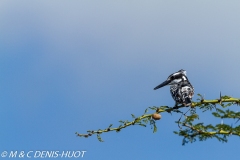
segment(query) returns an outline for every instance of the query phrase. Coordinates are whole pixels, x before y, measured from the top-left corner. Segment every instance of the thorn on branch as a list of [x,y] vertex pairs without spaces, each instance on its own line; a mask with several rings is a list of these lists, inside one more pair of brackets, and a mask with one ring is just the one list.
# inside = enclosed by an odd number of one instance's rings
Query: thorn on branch
[[200,100],[202,103],[204,100],[204,96],[201,95],[201,94],[197,94],[199,95],[201,99]]
[[220,93],[220,99],[218,99],[219,104],[222,105],[222,101],[221,90]]

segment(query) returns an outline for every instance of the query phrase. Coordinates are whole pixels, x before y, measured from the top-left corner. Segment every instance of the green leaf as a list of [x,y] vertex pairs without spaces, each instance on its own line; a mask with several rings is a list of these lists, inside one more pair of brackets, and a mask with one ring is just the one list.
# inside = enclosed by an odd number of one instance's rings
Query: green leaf
[[214,115],[216,117],[222,117],[218,114],[220,113],[214,112],[211,114]]
[[148,110],[147,108],[144,112],[145,115],[148,111]]
[[234,104],[232,103],[228,103],[223,107],[228,107]]
[[223,99],[230,99],[231,97],[226,95],[221,97]]
[[188,122],[195,121],[193,120],[198,118],[200,117],[196,114],[193,114],[189,116],[186,116],[186,121]]
[[156,133],[157,131],[157,127],[155,123],[154,126],[153,133]]
[[132,118],[136,118],[134,114],[131,114]]
[[216,110],[221,113],[223,114],[226,113],[222,110],[218,108]]
[[97,137],[100,142],[104,142],[100,136],[100,134],[97,134]]
[[146,125],[141,123],[139,125],[146,127]]
[[143,121],[146,125],[148,123],[148,119],[144,119]]
[[155,106],[151,107],[148,107],[152,110],[156,110],[158,108]]
[[123,123],[125,122],[121,120],[118,122]]

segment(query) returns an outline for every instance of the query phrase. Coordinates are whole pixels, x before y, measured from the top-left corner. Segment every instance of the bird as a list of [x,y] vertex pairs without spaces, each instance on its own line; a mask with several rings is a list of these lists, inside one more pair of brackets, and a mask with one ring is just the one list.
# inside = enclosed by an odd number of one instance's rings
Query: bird
[[192,98],[194,95],[194,88],[191,84],[187,77],[187,72],[184,70],[182,69],[170,75],[165,81],[154,88],[154,90],[156,90],[165,86],[170,85],[170,92],[173,99],[175,100],[176,104],[182,104],[185,106],[190,106],[192,102]]

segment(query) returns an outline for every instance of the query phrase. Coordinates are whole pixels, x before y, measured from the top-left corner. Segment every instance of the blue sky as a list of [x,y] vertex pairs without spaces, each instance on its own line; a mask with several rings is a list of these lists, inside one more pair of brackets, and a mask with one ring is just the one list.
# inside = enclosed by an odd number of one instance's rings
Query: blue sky
[[[237,156],[240,139],[236,137],[230,137],[228,143],[221,143],[214,139],[181,146],[182,138],[172,134],[178,128],[174,121],[178,119],[178,115],[162,114],[162,119],[157,122],[158,132],[153,134],[150,127],[145,128],[136,126],[127,128],[118,133],[113,132],[102,134],[105,143],[100,143],[95,136],[86,139],[74,136],[76,131],[84,134],[88,130],[105,128],[112,123],[117,127],[119,120],[131,120],[131,114],[141,115],[148,106],[174,105],[167,86],[154,92],[153,88],[167,78],[168,75],[181,69],[187,70],[188,77],[195,88],[195,92],[204,94],[207,99],[218,98],[220,91],[224,94],[239,98],[239,77],[240,40],[239,1],[166,1],[70,1],[35,1],[25,0],[19,1],[1,0],[0,5],[0,98],[0,128],[0,151],[28,151],[32,150],[67,151],[83,150],[87,151],[83,159],[147,159],[151,158],[164,159],[233,159]],[[215,120],[208,116],[204,116],[205,123],[210,123]]]

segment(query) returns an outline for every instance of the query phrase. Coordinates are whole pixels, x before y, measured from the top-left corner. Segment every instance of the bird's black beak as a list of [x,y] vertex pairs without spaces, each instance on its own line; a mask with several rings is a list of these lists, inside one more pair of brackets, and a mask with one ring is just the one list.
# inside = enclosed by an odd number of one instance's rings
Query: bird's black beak
[[172,81],[169,80],[167,80],[165,81],[154,88],[154,90],[158,89],[167,85]]

